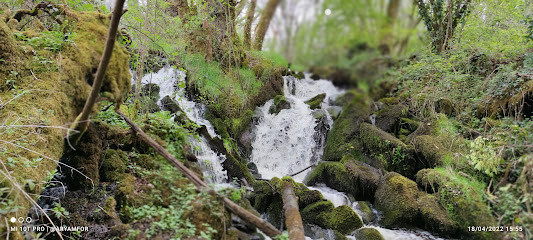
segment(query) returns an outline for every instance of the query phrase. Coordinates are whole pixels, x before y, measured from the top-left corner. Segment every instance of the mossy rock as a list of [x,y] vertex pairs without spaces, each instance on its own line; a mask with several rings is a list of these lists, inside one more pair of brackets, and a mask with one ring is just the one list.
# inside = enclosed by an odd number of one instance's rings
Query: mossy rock
[[289,109],[291,106],[290,104],[283,95],[278,95],[274,98],[274,102],[269,109],[269,113],[272,114],[278,114],[281,110],[285,109]]
[[365,224],[368,224],[374,221],[376,217],[375,217],[374,213],[370,207],[367,202],[363,201],[358,201],[356,207],[356,208],[359,212],[358,213],[361,218]]
[[382,98],[377,101],[380,102],[386,105],[390,106],[399,104],[399,100],[395,97],[390,97],[386,98]]
[[102,162],[100,166],[100,175],[101,181],[107,182],[111,182],[116,181],[120,179],[124,173],[126,169],[126,163],[128,162],[128,158],[125,152],[120,150],[108,149],[103,152],[102,158]]
[[416,158],[413,146],[407,145],[394,136],[369,123],[361,123],[360,128],[360,141],[366,152],[369,156],[376,160],[371,164],[375,167],[380,168],[390,171],[395,171],[410,177],[414,176],[419,169],[424,168],[424,166],[419,166]]
[[395,105],[387,106],[383,108],[375,113],[376,114],[375,125],[381,129],[387,132],[395,134],[398,130],[400,122],[400,118],[406,114],[408,108],[406,106],[399,104]]
[[375,205],[377,209],[383,211],[384,216],[380,223],[386,227],[401,226],[405,226],[410,224],[414,225],[413,222],[417,215],[418,209],[417,202],[418,188],[416,183],[404,177],[397,173],[389,172],[383,178],[381,183],[376,192],[376,197]]
[[440,98],[436,103],[436,108],[435,110],[440,113],[442,113],[448,116],[450,116],[455,112],[454,107],[455,104],[452,101],[452,100],[445,98]]
[[308,177],[305,182],[309,185],[313,185],[317,183],[325,183],[327,186],[337,190],[351,194],[358,200],[367,200],[371,201],[374,199],[374,195],[380,181],[381,173],[376,169],[367,164],[357,161],[349,155],[346,155],[341,162],[320,162],[318,165]]
[[352,102],[355,98],[358,98],[362,93],[363,95],[362,91],[355,89],[350,89],[343,94],[337,97],[333,102],[334,105],[341,106],[343,107],[347,105]]
[[420,125],[420,122],[409,118],[401,118],[400,121],[400,128],[403,129],[407,130],[406,134],[405,134],[406,136],[415,131],[417,130]]
[[329,201],[323,201],[317,202],[308,206],[301,211],[303,221],[307,223],[311,223],[326,229],[331,229],[336,230],[344,234],[348,234],[356,229],[361,227],[363,224],[361,220],[357,215],[349,206],[345,205],[335,208],[332,202],[328,200]]
[[129,174],[123,174],[123,176],[119,181],[117,187],[117,192],[115,197],[118,205],[121,209],[124,206],[128,205],[132,205],[135,201],[135,177]]
[[445,157],[450,154],[446,149],[447,149],[441,142],[441,141],[438,137],[430,135],[422,135],[414,138],[412,142],[415,152],[423,162],[423,165],[427,168],[436,167],[434,166],[441,165]]
[[345,106],[342,112],[338,118],[334,123],[331,130],[328,132],[323,157],[323,161],[339,161],[347,153],[354,148],[358,149],[360,145],[359,142],[359,137],[360,131],[359,124],[368,119],[371,112],[372,100],[363,93],[357,93],[349,104]]
[[365,227],[357,230],[353,235],[357,240],[385,240],[385,239],[378,230],[374,228]]
[[380,223],[387,227],[417,227],[446,236],[455,237],[459,236],[459,232],[466,233],[467,229],[463,229],[463,226],[468,226],[474,222],[458,222],[450,211],[443,206],[450,207],[449,202],[445,204],[436,197],[439,195],[432,195],[422,191],[419,191],[416,183],[394,172],[390,172],[384,176],[382,183],[376,193],[376,208],[384,212],[384,217]]
[[[496,224],[496,220],[491,213],[489,206],[485,201],[484,193],[485,185],[472,178],[468,178],[459,173],[440,168],[434,169],[424,169],[418,172],[417,177],[417,182],[421,187],[426,189],[431,188],[438,202],[445,208],[448,215],[454,223],[459,227],[457,230],[464,234],[481,239],[490,239],[494,237],[494,233],[484,232],[470,232],[462,226],[492,226]],[[428,223],[432,223],[433,219],[428,219]]]
[[291,72],[291,75],[297,79],[303,79],[305,78],[305,74],[302,72],[296,72],[298,73],[294,72]]
[[457,228],[456,224],[452,220],[446,211],[439,203],[436,197],[432,195],[428,194],[419,194],[417,201],[420,216],[423,221],[419,225],[424,229],[443,234],[450,236],[450,235],[454,235]]
[[309,105],[310,109],[315,109],[320,108],[321,104],[324,100],[327,94],[323,93],[315,96],[310,99],[305,101],[305,103]]

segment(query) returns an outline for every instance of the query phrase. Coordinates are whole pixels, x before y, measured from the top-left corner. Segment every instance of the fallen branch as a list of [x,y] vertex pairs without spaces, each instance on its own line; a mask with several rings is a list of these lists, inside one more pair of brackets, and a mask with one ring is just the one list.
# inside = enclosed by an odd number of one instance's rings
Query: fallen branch
[[298,201],[293,189],[292,183],[283,180],[282,185],[282,194],[283,206],[285,218],[285,222],[289,235],[289,239],[294,240],[305,240],[304,230],[301,216],[299,210]]
[[153,148],[155,151],[166,159],[187,177],[196,187],[200,191],[204,190],[223,199],[226,208],[239,217],[249,223],[255,226],[270,237],[274,237],[281,234],[276,228],[266,221],[256,216],[227,198],[220,195],[199,178],[196,174],[186,167],[159,144],[150,137],[141,129],[119,110],[117,109],[117,113],[128,123],[133,131],[137,133],[141,140]]
[[317,165],[318,164],[314,163],[309,166],[293,174],[292,174],[288,176],[293,177],[307,170],[308,169],[313,167]]

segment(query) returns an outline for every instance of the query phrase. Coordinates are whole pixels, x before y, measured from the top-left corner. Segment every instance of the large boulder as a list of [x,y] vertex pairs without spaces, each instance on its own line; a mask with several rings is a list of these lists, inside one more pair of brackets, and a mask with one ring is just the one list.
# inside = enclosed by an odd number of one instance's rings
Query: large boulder
[[372,111],[373,101],[362,93],[356,93],[348,105],[344,107],[343,111],[335,122],[327,136],[326,145],[323,156],[323,160],[328,161],[339,161],[346,153],[352,149],[359,149],[359,124],[367,119]]
[[344,234],[348,234],[357,229],[363,226],[362,220],[359,217],[349,206],[345,205],[340,206],[335,208],[331,201],[327,200],[328,201],[323,201],[317,202],[304,208],[301,212],[302,218],[304,222],[311,223],[319,226],[323,228],[336,230]]
[[356,160],[347,154],[340,162],[320,162],[306,180],[307,185],[313,185],[317,183],[325,183],[328,187],[351,194],[357,200],[367,200],[371,201],[374,199],[374,195],[380,181],[381,176],[381,172],[367,164]]
[[[442,168],[437,168],[433,169],[424,169],[418,172],[416,176],[418,185],[422,188],[434,193],[435,198],[419,201],[421,206],[430,203],[437,202],[441,205],[446,207],[446,212],[462,234],[466,234],[479,239],[492,239],[497,238],[496,233],[490,232],[469,232],[464,226],[492,226],[496,225],[496,220],[493,216],[487,203],[485,203],[484,194],[485,186],[481,183],[474,179],[459,173]],[[428,215],[431,214],[432,218],[426,217],[429,227],[438,228],[439,222],[434,219],[436,214],[432,214],[427,210],[421,213]]]
[[388,172],[382,179],[382,181],[376,193],[376,198],[375,205],[377,209],[383,211],[384,216],[380,223],[387,227],[419,227],[434,232],[440,233],[449,236],[455,236],[459,226],[467,226],[465,225],[457,225],[452,219],[445,208],[441,206],[434,196],[419,190],[417,185],[414,181],[410,180],[395,172]]

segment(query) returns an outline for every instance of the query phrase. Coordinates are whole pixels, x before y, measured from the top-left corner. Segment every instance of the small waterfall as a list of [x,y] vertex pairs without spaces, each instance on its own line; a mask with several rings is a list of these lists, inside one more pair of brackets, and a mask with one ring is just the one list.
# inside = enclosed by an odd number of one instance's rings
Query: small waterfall
[[[156,73],[151,73],[144,75],[141,81],[144,84],[156,84],[160,87],[158,104],[161,105],[161,99],[168,95],[175,101],[186,114],[189,119],[200,126],[205,125],[211,137],[219,136],[215,132],[214,128],[210,122],[203,117],[206,109],[205,105],[191,101],[186,97],[184,88],[178,86],[183,85],[185,78],[185,73],[170,66],[165,66]],[[197,158],[200,166],[204,173],[207,182],[221,184],[227,182],[227,172],[223,170],[222,164],[226,159],[226,155],[214,152],[207,143],[207,141],[203,136],[198,138],[191,138],[190,141],[193,146],[193,151]],[[133,77],[131,82],[134,82]]]
[[[333,122],[327,111],[328,103],[343,92],[338,89],[329,81],[323,80],[315,81],[308,78],[298,80],[287,75],[284,79],[284,96],[291,105],[290,109],[283,109],[277,114],[270,114],[269,110],[273,103],[271,99],[258,109],[259,121],[255,128],[255,139],[252,143],[251,161],[257,165],[259,172],[263,178],[282,177],[294,174],[317,162],[321,159],[325,141],[325,134]],[[311,110],[305,101],[323,92],[327,95],[319,110]],[[302,182],[310,168],[293,177],[297,181]],[[316,119],[313,112],[321,112],[322,117]]]

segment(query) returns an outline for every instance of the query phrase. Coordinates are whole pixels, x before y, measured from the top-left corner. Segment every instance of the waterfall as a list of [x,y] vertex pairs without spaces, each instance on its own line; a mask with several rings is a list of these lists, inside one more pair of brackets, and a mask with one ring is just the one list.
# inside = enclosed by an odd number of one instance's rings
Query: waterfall
[[[205,125],[210,136],[214,137],[218,136],[215,132],[213,125],[203,117],[206,109],[204,104],[194,102],[187,99],[184,88],[179,86],[184,86],[185,77],[185,73],[170,66],[165,66],[157,72],[144,75],[141,81],[144,84],[156,84],[160,87],[158,104],[161,106],[161,99],[168,95],[175,101],[186,114],[189,119],[200,126]],[[189,139],[192,144],[194,154],[196,155],[199,165],[203,172],[208,183],[214,183],[221,184],[227,182],[227,172],[223,170],[222,164],[226,159],[226,155],[218,153],[211,149],[204,137]],[[132,77],[132,82],[134,81]]]
[[[289,176],[296,173],[317,162],[321,159],[325,141],[325,133],[333,122],[327,110],[329,103],[343,92],[332,85],[331,81],[321,80],[315,81],[307,78],[299,80],[287,75],[284,79],[284,96],[291,105],[290,109],[283,109],[277,114],[270,114],[269,109],[275,103],[271,99],[258,109],[259,120],[255,128],[255,138],[252,145],[251,161],[257,165],[259,172],[263,178],[269,179],[273,177],[280,177]],[[321,93],[326,93],[326,99],[322,102],[320,110],[311,110],[305,101]],[[302,182],[310,168],[293,177],[297,181]],[[313,116],[317,111],[324,116],[318,119]],[[320,126],[327,127],[326,131],[320,131]]]

